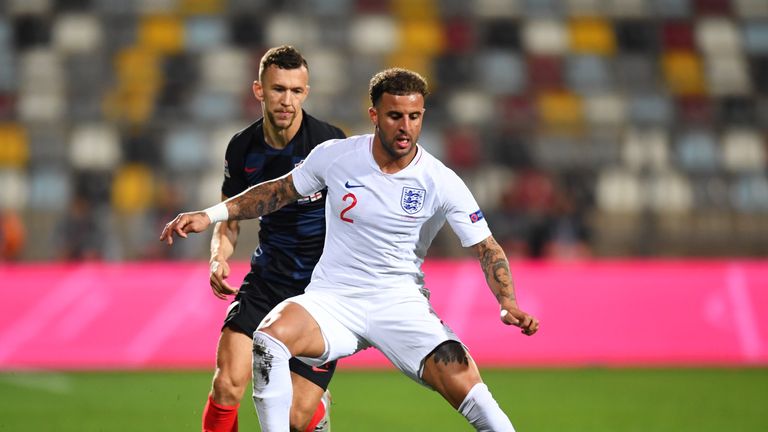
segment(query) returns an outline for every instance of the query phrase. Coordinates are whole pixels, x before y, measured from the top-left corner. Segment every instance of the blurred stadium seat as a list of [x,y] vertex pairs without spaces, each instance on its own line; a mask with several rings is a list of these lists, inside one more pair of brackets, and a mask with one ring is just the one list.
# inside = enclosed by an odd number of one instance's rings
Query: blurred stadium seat
[[[350,134],[369,131],[367,85],[370,75],[386,66],[410,67],[427,76],[432,87],[422,144],[465,177],[485,209],[506,245],[525,241],[520,225],[496,218],[527,217],[525,208],[506,209],[504,194],[519,173],[532,170],[550,175],[556,188],[572,200],[592,234],[587,243],[595,256],[631,256],[637,254],[708,256],[721,254],[766,255],[768,244],[752,240],[768,222],[768,3],[764,0],[516,0],[439,1],[303,0],[276,5],[264,0],[8,0],[0,3],[0,207],[20,211],[26,224],[38,223],[20,256],[28,261],[57,256],[44,248],[75,198],[91,200],[91,208],[114,222],[131,214],[130,228],[110,242],[103,258],[144,258],[158,254],[135,235],[158,212],[169,190],[179,194],[181,208],[201,207],[218,200],[224,150],[230,136],[262,114],[250,91],[261,54],[270,46],[289,42],[302,50],[310,62],[312,93],[305,108],[312,114],[338,124]],[[455,242],[439,234],[434,255],[455,255]],[[190,256],[205,257],[207,248],[203,240]],[[580,194],[569,188],[573,179],[579,179]],[[244,259],[250,252],[242,247],[237,256]]]

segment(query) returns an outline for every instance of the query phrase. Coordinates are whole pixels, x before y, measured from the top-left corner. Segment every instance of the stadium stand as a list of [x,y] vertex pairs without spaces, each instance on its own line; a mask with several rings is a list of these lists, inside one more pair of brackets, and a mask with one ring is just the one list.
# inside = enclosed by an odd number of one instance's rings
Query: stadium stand
[[[768,33],[768,3],[764,0],[409,0],[289,0],[277,3],[249,0],[7,0],[0,3],[0,211],[20,215],[25,243],[5,259],[30,260],[67,259],[66,226],[74,207],[98,220],[97,259],[205,258],[206,240],[195,240],[187,252],[162,253],[153,242],[158,220],[180,209],[199,208],[218,200],[223,150],[229,137],[261,114],[249,91],[261,53],[270,46],[287,43],[300,47],[310,62],[312,93],[306,108],[314,115],[340,125],[350,134],[368,132],[366,85],[372,73],[386,66],[405,66],[419,71],[430,80],[434,95],[428,101],[429,126],[422,135],[424,145],[465,178],[480,202],[493,229],[514,256],[561,258],[629,256],[764,256],[768,251]],[[441,231],[431,252],[435,256],[463,255],[455,240]],[[247,258],[249,247],[240,247],[239,258]]]

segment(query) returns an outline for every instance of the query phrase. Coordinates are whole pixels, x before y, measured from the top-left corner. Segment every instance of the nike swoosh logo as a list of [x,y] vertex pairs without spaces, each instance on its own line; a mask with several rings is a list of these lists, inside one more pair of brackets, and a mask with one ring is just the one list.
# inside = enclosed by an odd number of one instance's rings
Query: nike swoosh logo
[[253,168],[245,167],[244,169],[246,173],[251,174],[249,173],[253,173],[259,169],[257,168]]
[[345,187],[350,189],[352,188],[356,188],[365,187],[365,185],[359,184],[350,184],[350,183],[348,180],[345,184]]
[[320,367],[313,366],[311,367],[314,372],[325,373],[329,372],[329,370],[328,369],[324,369]]

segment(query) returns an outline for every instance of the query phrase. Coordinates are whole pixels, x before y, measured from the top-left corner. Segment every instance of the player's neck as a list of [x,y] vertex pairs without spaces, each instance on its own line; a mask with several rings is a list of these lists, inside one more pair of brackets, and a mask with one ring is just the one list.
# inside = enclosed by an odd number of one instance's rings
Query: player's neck
[[288,144],[297,134],[301,126],[303,119],[302,113],[299,113],[289,128],[283,129],[277,128],[270,122],[266,116],[264,118],[263,125],[263,129],[265,141],[268,145],[276,149],[280,149],[285,148]]
[[408,167],[416,156],[418,151],[418,146],[414,145],[413,150],[403,156],[395,156],[386,151],[379,140],[375,138],[371,149],[374,160],[384,174],[394,174]]

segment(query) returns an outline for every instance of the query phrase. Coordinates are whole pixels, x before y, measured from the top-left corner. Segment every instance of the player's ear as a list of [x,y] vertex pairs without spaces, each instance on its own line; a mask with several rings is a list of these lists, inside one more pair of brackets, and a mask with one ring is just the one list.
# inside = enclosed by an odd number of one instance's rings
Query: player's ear
[[373,124],[375,125],[378,123],[377,120],[378,114],[375,107],[371,106],[370,108],[369,106],[368,113],[370,118]]
[[258,101],[263,102],[264,98],[264,90],[262,84],[258,81],[254,81],[252,85],[252,90],[255,97]]

